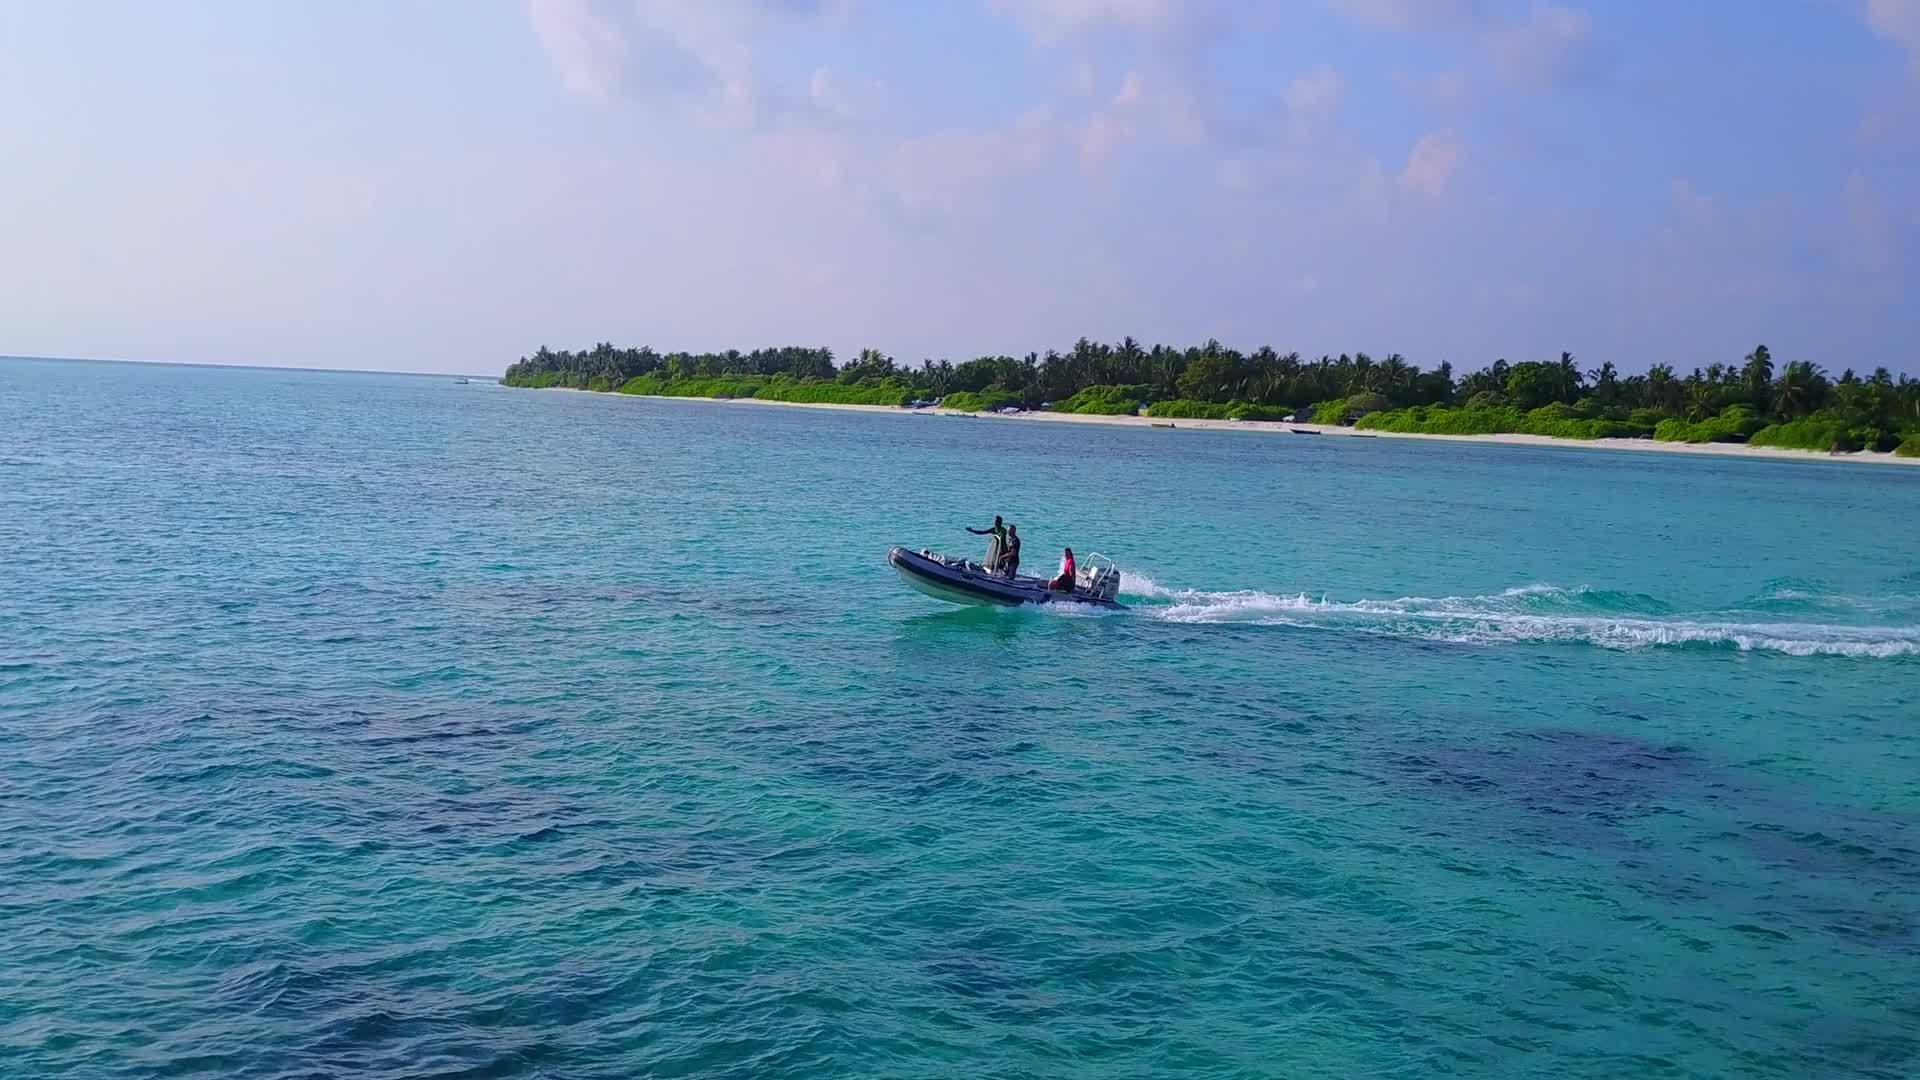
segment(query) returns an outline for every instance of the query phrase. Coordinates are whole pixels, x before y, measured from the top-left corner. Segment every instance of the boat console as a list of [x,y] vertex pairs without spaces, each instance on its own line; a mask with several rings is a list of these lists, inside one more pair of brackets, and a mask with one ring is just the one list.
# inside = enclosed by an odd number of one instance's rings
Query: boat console
[[1091,553],[1077,565],[1075,588],[1077,594],[1093,600],[1110,603],[1116,600],[1120,583],[1120,572],[1109,558],[1099,553]]

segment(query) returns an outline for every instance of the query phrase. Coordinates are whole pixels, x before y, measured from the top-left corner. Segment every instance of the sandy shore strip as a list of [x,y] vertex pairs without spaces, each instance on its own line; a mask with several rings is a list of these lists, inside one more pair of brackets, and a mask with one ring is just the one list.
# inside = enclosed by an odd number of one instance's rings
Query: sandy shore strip
[[[1302,437],[1318,435],[1340,438],[1373,438],[1497,444],[1567,449],[1596,449],[1814,462],[1841,461],[1920,466],[1920,458],[1899,457],[1889,453],[1861,452],[1841,454],[1725,443],[1698,444],[1656,441],[1652,439],[1616,439],[1576,440],[1524,434],[1451,435],[1361,431],[1345,427],[1307,423],[1117,416],[1028,411],[1010,414],[965,412],[938,408],[911,410],[893,406],[772,401],[753,398],[724,399],[606,393],[599,396],[643,398],[651,400],[707,402],[718,405],[746,405],[870,412],[897,415],[919,414],[1001,421],[1016,421],[1146,427],[1157,429],[1254,432]],[[579,393],[600,392],[557,388]]]

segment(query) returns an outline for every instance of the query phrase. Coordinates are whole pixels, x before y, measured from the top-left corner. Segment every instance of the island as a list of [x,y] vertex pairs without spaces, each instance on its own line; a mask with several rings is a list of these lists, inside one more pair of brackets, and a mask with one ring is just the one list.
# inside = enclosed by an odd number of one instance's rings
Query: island
[[938,408],[963,413],[1004,412],[1056,417],[1137,417],[1262,425],[1281,422],[1366,433],[1426,436],[1505,436],[1588,441],[1635,440],[1706,447],[1735,445],[1836,454],[1920,458],[1920,380],[1879,367],[1864,376],[1849,367],[1836,377],[1814,362],[1799,359],[1778,366],[1764,344],[1736,363],[1710,363],[1682,377],[1671,364],[1656,364],[1643,374],[1622,375],[1611,361],[1586,370],[1566,351],[1556,360],[1494,363],[1459,377],[1448,362],[1426,371],[1394,353],[1377,360],[1363,352],[1308,360],[1267,347],[1244,353],[1211,340],[1196,347],[1144,346],[1130,337],[1113,346],[1082,338],[1070,350],[904,365],[874,348],[841,366],[829,348],[794,346],[695,354],[600,344],[582,351],[540,349],[510,365],[501,381],[507,386],[823,405]]

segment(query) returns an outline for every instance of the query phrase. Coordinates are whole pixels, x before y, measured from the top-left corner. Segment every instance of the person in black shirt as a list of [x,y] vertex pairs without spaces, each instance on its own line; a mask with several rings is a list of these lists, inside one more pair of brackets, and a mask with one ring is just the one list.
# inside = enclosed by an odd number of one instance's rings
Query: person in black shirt
[[996,515],[991,528],[983,530],[966,527],[967,532],[977,535],[986,535],[990,537],[987,557],[984,566],[988,573],[996,572],[1005,548],[1007,530],[1000,515]]

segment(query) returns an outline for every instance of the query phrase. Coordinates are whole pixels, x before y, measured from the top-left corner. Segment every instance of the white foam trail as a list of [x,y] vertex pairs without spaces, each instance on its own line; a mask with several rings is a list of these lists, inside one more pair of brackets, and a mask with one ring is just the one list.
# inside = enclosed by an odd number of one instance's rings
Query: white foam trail
[[1120,592],[1124,595],[1160,599],[1173,598],[1174,592],[1159,585],[1149,577],[1122,570]]
[[1125,613],[1117,610],[1089,603],[1067,602],[1052,602],[1037,606],[1040,612],[1051,617],[1080,618],[1096,618]]
[[1135,609],[1147,617],[1182,623],[1232,623],[1334,629],[1469,644],[1569,642],[1622,650],[1664,646],[1715,646],[1802,656],[1826,655],[1877,658],[1920,655],[1920,627],[1745,621],[1702,613],[1666,616],[1591,610],[1612,603],[1651,600],[1534,583],[1489,595],[1338,602],[1303,594],[1283,595],[1251,590],[1220,592],[1169,589],[1141,575],[1122,574],[1123,594],[1160,602]]

